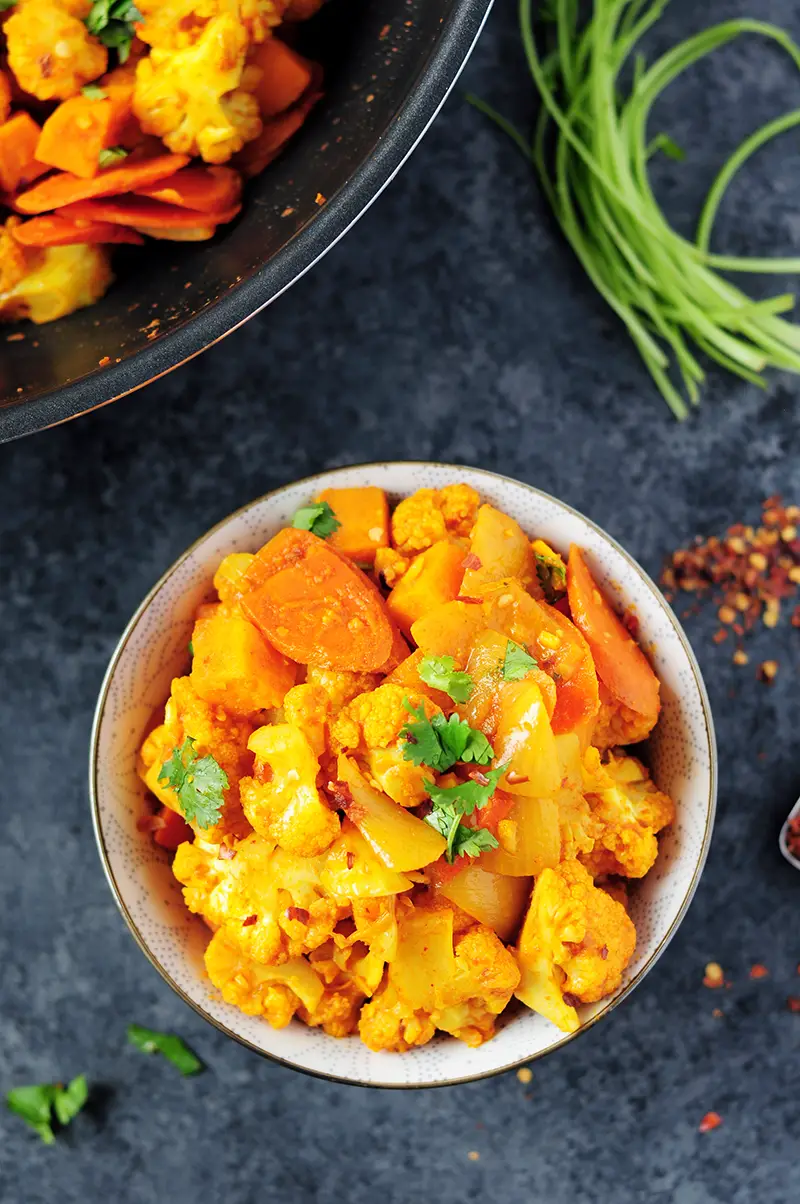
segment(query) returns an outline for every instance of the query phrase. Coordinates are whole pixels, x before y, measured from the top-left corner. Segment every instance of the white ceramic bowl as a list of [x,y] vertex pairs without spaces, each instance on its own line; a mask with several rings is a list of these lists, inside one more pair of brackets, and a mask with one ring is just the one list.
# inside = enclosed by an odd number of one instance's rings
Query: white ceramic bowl
[[201,921],[187,912],[166,857],[135,824],[145,810],[143,786],[135,771],[137,748],[155,709],[163,707],[173,677],[187,670],[187,644],[196,607],[208,596],[215,567],[229,551],[254,551],[290,520],[295,509],[325,487],[373,484],[384,488],[394,501],[423,486],[436,487],[462,479],[475,487],[483,498],[517,519],[526,530],[565,551],[572,541],[584,547],[596,577],[621,606],[633,607],[662,685],[663,711],[647,753],[656,780],[677,802],[677,822],[661,837],[659,859],[650,874],[633,890],[631,909],[637,932],[637,949],[617,995],[582,1010],[582,1031],[610,1011],[644,978],[679,927],[698,882],[711,836],[716,796],[716,754],[711,714],[699,668],[679,624],[655,585],[618,544],[578,512],[528,485],[476,469],[426,463],[384,463],[333,470],[279,489],[236,512],[199,539],[161,578],[133,616],[113,656],[100,693],[91,741],[90,788],[97,841],[108,880],[122,914],[144,953],[179,995],[218,1028],[255,1050],[298,1069],[347,1082],[380,1086],[430,1086],[473,1080],[525,1063],[573,1039],[526,1009],[511,1009],[493,1040],[474,1050],[447,1036],[401,1055],[371,1052],[355,1037],[340,1041],[296,1022],[278,1031],[224,1003],[205,976],[202,957],[209,933]]

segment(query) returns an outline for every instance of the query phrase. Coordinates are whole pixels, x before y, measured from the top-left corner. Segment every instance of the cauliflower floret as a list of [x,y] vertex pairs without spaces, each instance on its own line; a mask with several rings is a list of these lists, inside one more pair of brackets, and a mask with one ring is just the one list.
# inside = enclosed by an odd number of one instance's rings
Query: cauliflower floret
[[556,798],[558,806],[561,841],[561,860],[571,860],[583,855],[591,854],[603,826],[593,813],[587,798],[577,790],[569,786],[558,791]]
[[173,864],[173,872],[184,888],[184,899],[189,910],[203,916],[212,928],[224,931],[227,940],[248,957],[264,965],[278,965],[316,949],[330,939],[336,924],[349,915],[350,907],[347,900],[334,900],[325,896],[319,877],[325,859],[297,857],[278,848],[254,833],[231,848],[197,840],[179,845]]
[[641,762],[620,752],[610,752],[608,761],[603,765],[595,748],[587,751],[587,764],[590,768],[593,792],[587,795],[593,814],[601,829],[592,852],[582,855],[580,859],[593,875],[616,874],[633,878],[643,877],[655,862],[658,852],[656,833],[673,822],[676,811],[672,799],[657,788]]
[[398,945],[398,921],[411,911],[413,906],[409,898],[402,896],[388,896],[352,900],[352,931],[346,932],[336,931],[333,938],[334,948],[331,954],[332,962],[341,970],[346,971],[364,996],[372,996],[382,981],[385,965],[395,959]]
[[450,485],[440,490],[420,489],[409,497],[400,501],[394,511],[391,520],[392,541],[396,550],[405,556],[411,556],[428,548],[449,535],[453,537],[467,537],[474,525],[480,499],[476,491],[466,485]]
[[472,487],[464,483],[444,486],[438,493],[438,503],[444,517],[448,533],[452,536],[465,538],[469,536],[475,524],[481,497]]
[[376,549],[374,566],[376,575],[389,589],[393,589],[405,574],[412,563],[413,559],[403,556],[392,547]]
[[309,1026],[322,1028],[329,1036],[341,1038],[351,1034],[358,1024],[359,1014],[364,995],[355,983],[348,980],[347,976],[341,975],[333,986],[326,987],[318,1004],[313,1007],[300,1007],[299,1017]]
[[330,700],[325,691],[317,686],[306,683],[289,689],[283,700],[283,710],[285,721],[302,732],[317,758],[322,758],[327,752],[327,727],[331,711]]
[[612,697],[600,681],[599,685],[600,705],[592,734],[592,744],[602,750],[619,745],[627,745],[643,741],[649,736],[659,716],[645,716],[631,709]]
[[403,742],[400,738],[401,728],[412,719],[404,703],[405,699],[414,709],[423,706],[428,719],[441,709],[425,695],[398,683],[386,683],[376,689],[360,695],[351,701],[333,721],[330,728],[331,745],[335,751],[354,750],[366,765],[368,776],[375,785],[401,806],[416,806],[428,796],[423,783],[431,772],[422,766],[415,766],[403,756]]
[[214,575],[213,584],[222,603],[228,605],[236,605],[242,593],[242,579],[255,558],[254,554],[233,552],[226,556],[221,562]]
[[330,701],[331,713],[336,714],[348,703],[361,694],[374,689],[379,683],[379,675],[353,671],[338,671],[310,664],[307,668],[306,683],[319,687],[325,691]]
[[212,18],[228,13],[243,26],[250,41],[259,43],[269,36],[271,29],[281,23],[287,0],[172,0],[166,5],[163,0],[142,0],[137,5],[144,21],[137,25],[137,35],[149,45],[163,49],[181,49],[194,43]]
[[574,1031],[580,1026],[575,1004],[594,1002],[616,990],[635,947],[635,929],[624,908],[602,889],[595,887],[589,874],[578,861],[564,861],[555,869],[546,869],[538,876],[519,941],[518,952],[521,980],[516,993],[521,1000],[565,1031]]
[[417,907],[400,922],[398,950],[390,962],[384,985],[362,1010],[360,1029],[362,1039],[372,1050],[387,1049],[401,1052],[411,1046],[429,1041],[437,1027],[473,1046],[480,1045],[494,1034],[494,1017],[505,1008],[519,982],[519,971],[514,958],[489,927],[473,923],[465,930],[454,932],[454,911],[442,905],[435,907]]
[[239,784],[242,776],[252,768],[252,756],[246,747],[253,725],[245,718],[232,715],[220,706],[206,702],[197,695],[189,677],[173,679],[171,694],[165,708],[165,722],[148,735],[140,751],[140,774],[148,788],[162,803],[176,811],[181,812],[174,790],[158,780],[162,766],[176,748],[180,748],[188,736],[195,741],[193,748],[196,757],[211,755],[227,775],[229,785],[224,794],[224,806],[218,824],[206,829],[195,828],[206,840],[219,843],[225,836],[243,837],[252,829],[242,810],[239,794]]
[[298,856],[312,857],[326,850],[340,833],[340,823],[337,814],[329,808],[317,789],[318,760],[309,741],[300,729],[287,723],[263,726],[251,736],[248,746],[256,755],[255,777],[243,779],[241,783],[241,800],[245,814],[255,830]]
[[133,111],[144,132],[157,135],[173,153],[201,156],[208,163],[223,164],[247,142],[257,137],[263,130],[257,100],[251,94],[240,89],[248,43],[246,30],[231,15],[220,15],[210,21],[194,44],[176,51],[155,48],[137,64]]
[[32,255],[25,250],[25,274],[19,278],[20,261],[12,251],[0,249],[0,320],[11,321],[26,318],[37,324],[45,323],[63,317],[77,309],[94,304],[107,290],[113,280],[108,251],[103,246],[79,244],[70,246],[48,248]]
[[60,3],[56,0],[23,0],[4,24],[9,65],[22,89],[41,100],[62,100],[77,95],[83,86],[103,74],[107,69],[108,52],[100,41],[89,33],[81,17],[88,13],[90,5]]
[[324,995],[323,983],[309,962],[303,958],[296,958],[286,961],[279,966],[266,966],[244,955],[238,947],[231,942],[223,931],[218,931],[211,939],[205,953],[205,966],[211,981],[220,991],[224,1000],[248,1015],[261,1015],[276,1029],[286,1027],[300,1007],[314,1009],[319,1007]]

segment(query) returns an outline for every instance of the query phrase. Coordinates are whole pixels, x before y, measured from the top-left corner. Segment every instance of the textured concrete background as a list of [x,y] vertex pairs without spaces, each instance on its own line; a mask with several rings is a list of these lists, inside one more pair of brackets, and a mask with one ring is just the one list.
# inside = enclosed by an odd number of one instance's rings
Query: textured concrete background
[[[653,974],[614,1016],[535,1069],[529,1088],[514,1076],[441,1091],[395,1094],[326,1084],[271,1065],[225,1039],[181,1003],[142,958],[114,908],[95,851],[84,786],[91,710],[108,657],[130,612],[160,573],[187,544],[230,510],[283,481],[333,465],[375,458],[432,457],[500,470],[554,492],[599,521],[655,574],[665,553],[693,535],[757,516],[760,500],[775,491],[800,502],[795,379],[774,375],[765,394],[715,372],[699,415],[681,428],[671,420],[618,326],[598,301],[548,221],[536,188],[512,148],[463,103],[460,88],[398,181],[326,260],[259,320],[167,380],[94,416],[0,450],[0,619],[4,656],[0,718],[4,831],[0,846],[0,1088],[87,1072],[96,1088],[94,1105],[48,1150],[13,1117],[0,1117],[0,1200],[5,1204],[123,1200],[141,1204],[282,1200],[310,1204],[500,1199],[529,1203],[786,1204],[797,1199],[797,1076],[800,1017],[786,1011],[786,995],[798,993],[800,877],[778,857],[779,823],[798,793],[798,633],[786,626],[753,640],[752,662],[775,655],[782,665],[771,691],[730,662],[730,647],[712,645],[713,616],[686,619],[715,707],[721,757],[719,820],[705,877],[682,929]],[[798,78],[771,49],[752,39],[727,50],[670,91],[657,119],[690,153],[685,165],[661,165],[661,188],[677,220],[688,225],[721,154],[762,120],[799,103]],[[759,155],[727,202],[719,240],[732,249],[798,249],[799,141],[791,136]],[[529,95],[512,13],[500,2],[463,81],[523,117]],[[125,1046],[124,1029],[129,1020],[181,1032],[207,1061],[210,1071],[193,1081]],[[712,20],[747,10],[741,0],[674,0],[656,39],[666,44]],[[758,14],[799,30],[798,0],[761,0]],[[722,995],[701,987],[703,965],[719,959],[734,982]],[[712,1107],[724,1116],[723,1128],[700,1136],[697,1122]],[[753,983],[747,969],[760,960],[771,977]]]

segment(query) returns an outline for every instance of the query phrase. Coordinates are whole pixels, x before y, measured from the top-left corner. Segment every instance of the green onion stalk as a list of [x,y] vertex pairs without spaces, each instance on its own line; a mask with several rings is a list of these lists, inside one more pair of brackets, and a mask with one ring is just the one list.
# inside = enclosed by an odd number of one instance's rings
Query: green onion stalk
[[594,0],[589,20],[579,21],[577,0],[553,0],[546,14],[554,26],[553,49],[542,54],[534,32],[533,0],[519,0],[519,20],[526,61],[542,103],[532,138],[527,138],[481,98],[467,98],[511,137],[535,169],[559,225],[595,287],[625,325],[651,375],[677,419],[683,419],[698,402],[705,373],[696,355],[701,353],[762,388],[768,366],[800,373],[800,327],[779,317],[795,306],[791,293],[755,301],[720,273],[792,273],[800,271],[800,257],[762,258],[721,255],[709,250],[714,222],[728,185],[750,156],[772,138],[800,124],[800,108],[766,124],[745,140],[720,169],[704,202],[693,242],[672,229],[654,196],[647,168],[655,150],[682,158],[681,150],[663,133],[648,141],[647,123],[653,105],[664,90],[698,60],[743,34],[755,34],[777,43],[800,69],[800,48],[780,27],[750,18],[725,21],[681,42],[648,66],[636,46],[661,15],[670,0]]

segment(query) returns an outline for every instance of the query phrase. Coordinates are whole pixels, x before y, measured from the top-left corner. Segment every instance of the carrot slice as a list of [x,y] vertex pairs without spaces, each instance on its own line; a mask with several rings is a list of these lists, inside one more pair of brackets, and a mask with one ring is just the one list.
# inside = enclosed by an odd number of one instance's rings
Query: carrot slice
[[[108,169],[91,179],[81,179],[70,173],[61,173],[48,178],[16,198],[15,207],[19,212],[33,214],[41,213],[87,199],[112,196],[145,186],[171,175],[189,162],[189,156],[165,154],[143,161]],[[0,179],[7,191],[13,189]]]
[[214,226],[231,221],[241,211],[238,204],[223,211],[201,214],[196,211],[165,204],[145,197],[127,195],[81,201],[59,208],[59,214],[65,218],[93,221],[105,221],[136,228],[145,226],[151,230],[177,230],[203,226]]
[[106,222],[74,222],[56,214],[35,217],[13,228],[12,232],[14,237],[21,245],[35,247],[46,247],[82,244],[129,243],[139,245],[144,243],[143,236],[132,229]]
[[7,192],[13,192],[25,178],[36,166],[35,153],[40,134],[39,126],[27,112],[18,112],[7,121],[0,126],[0,187]]
[[222,166],[188,166],[169,177],[154,184],[135,189],[136,194],[154,200],[205,213],[220,212],[239,203],[242,188],[241,177],[235,170]]
[[368,578],[347,559],[310,532],[288,528],[281,531],[259,551],[242,580],[247,591],[242,598],[242,608],[278,651],[301,664],[313,662],[338,670],[376,671],[389,659],[393,643],[393,631],[379,591]]
[[276,116],[297,103],[309,87],[313,76],[313,65],[278,38],[272,37],[264,41],[252,51],[248,59],[248,65],[260,69],[261,76],[253,92],[258,102],[262,117],[268,119]]
[[197,242],[209,240],[216,234],[216,225],[199,225],[187,228],[173,229],[154,228],[138,225],[134,228],[142,235],[159,240],[182,242]]
[[579,547],[571,545],[567,568],[568,597],[573,621],[589,644],[599,677],[613,698],[640,715],[657,717],[660,709],[660,684],[645,656],[596,584]]

